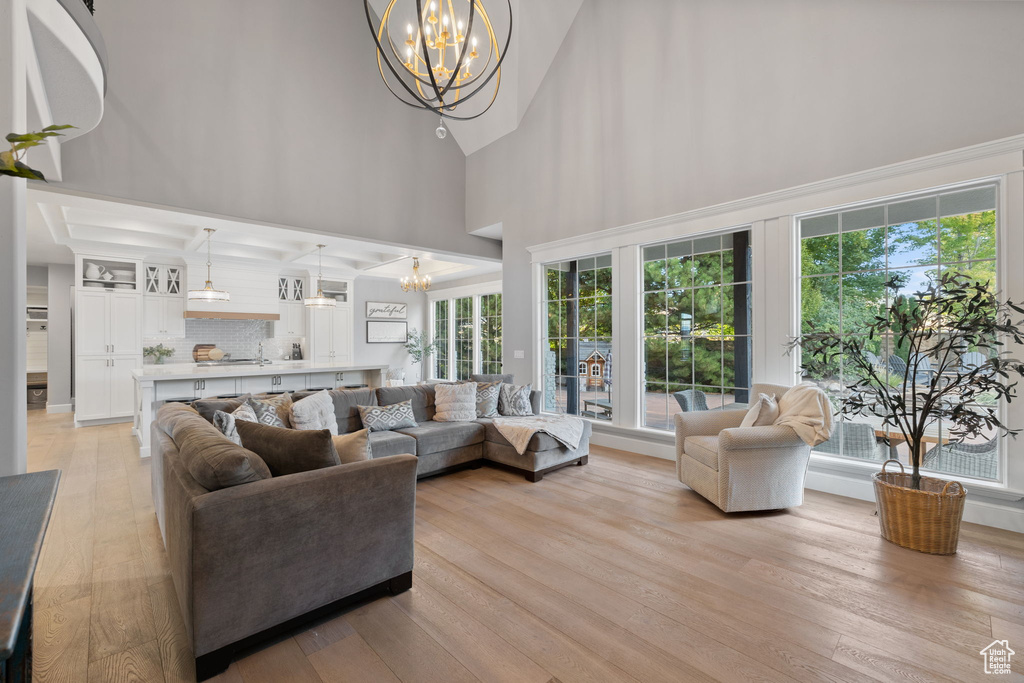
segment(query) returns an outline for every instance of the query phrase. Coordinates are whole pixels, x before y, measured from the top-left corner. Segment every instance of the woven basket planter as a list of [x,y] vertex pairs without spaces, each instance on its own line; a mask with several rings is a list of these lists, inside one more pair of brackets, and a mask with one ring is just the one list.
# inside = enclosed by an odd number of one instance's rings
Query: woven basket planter
[[[960,483],[931,477],[921,477],[921,490],[912,489],[912,475],[905,472],[901,463],[895,460],[889,460],[884,463],[880,472],[874,475],[873,479],[882,537],[902,547],[926,553],[948,555],[956,553],[960,527],[967,492]],[[894,461],[900,466],[900,473],[886,472],[885,466]]]

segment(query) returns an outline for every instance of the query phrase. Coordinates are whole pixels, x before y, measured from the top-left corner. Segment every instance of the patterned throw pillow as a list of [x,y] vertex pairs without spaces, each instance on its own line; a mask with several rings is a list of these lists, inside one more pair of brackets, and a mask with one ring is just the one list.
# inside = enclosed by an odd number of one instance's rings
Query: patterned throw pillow
[[411,399],[397,403],[381,406],[357,406],[364,426],[372,432],[379,431],[386,431],[417,426],[412,406]]
[[242,404],[231,413],[228,413],[221,410],[216,410],[213,414],[213,418],[212,423],[224,436],[237,445],[243,445],[236,426],[236,421],[252,422],[254,423],[258,422],[257,418],[252,408],[246,404]]
[[258,423],[273,427],[286,428],[288,424],[279,416],[277,407],[266,401],[250,398],[245,402],[255,414]]
[[338,436],[338,426],[333,399],[326,389],[293,403],[291,409],[292,428],[299,430],[309,430],[328,429],[333,435]]
[[260,401],[266,403],[275,407],[278,417],[283,421],[286,428],[293,428],[291,417],[291,412],[293,404],[292,394],[288,393],[276,395],[261,395],[256,399]]
[[476,383],[466,383],[462,384],[443,384],[435,386],[435,402],[436,412],[433,420],[439,422],[470,422],[476,419],[476,399],[477,387]]
[[500,392],[498,410],[499,414],[503,416],[533,416],[532,405],[530,399],[532,385],[522,385],[502,384]]
[[477,384],[476,403],[476,417],[481,418],[498,417],[498,405],[502,382],[501,380],[493,382],[482,382]]

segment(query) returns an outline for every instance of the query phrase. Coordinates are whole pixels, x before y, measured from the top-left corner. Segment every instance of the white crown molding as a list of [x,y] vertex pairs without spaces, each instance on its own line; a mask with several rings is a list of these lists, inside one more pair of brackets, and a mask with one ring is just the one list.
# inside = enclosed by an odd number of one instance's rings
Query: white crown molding
[[470,296],[502,293],[502,281],[500,280],[486,282],[447,288],[430,289],[426,293],[428,300],[432,302],[436,300],[459,298]]
[[[683,225],[706,224],[698,229],[710,229],[712,223],[716,229],[737,227],[759,220],[826,209],[832,206],[885,197],[877,194],[856,198],[842,199],[840,191],[886,185],[888,181],[918,177],[939,170],[960,170],[969,176],[945,180],[938,178],[928,187],[974,180],[1007,173],[1024,168],[1024,135],[1018,135],[928,156],[697,209],[526,247],[535,263],[606,250],[614,246],[657,240],[666,228],[680,229]],[[908,189],[892,188],[891,194],[902,194]],[[807,199],[816,199],[824,205],[808,205]]]

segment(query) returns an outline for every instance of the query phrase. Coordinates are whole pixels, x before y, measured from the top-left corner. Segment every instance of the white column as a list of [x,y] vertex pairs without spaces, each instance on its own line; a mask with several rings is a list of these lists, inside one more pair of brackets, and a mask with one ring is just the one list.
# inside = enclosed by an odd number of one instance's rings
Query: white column
[[[0,383],[5,389],[0,396],[0,477],[26,472],[26,329],[25,180],[0,175],[0,311]],[[26,55],[28,48],[28,32],[25,0],[6,0],[0,3],[0,138],[11,132],[23,133],[26,122]]]
[[640,246],[635,245],[611,249],[613,264],[613,289],[612,298],[613,314],[612,421],[615,426],[629,428],[641,427],[643,422],[643,410],[641,406],[645,395],[643,369],[643,337],[641,293],[639,287]]

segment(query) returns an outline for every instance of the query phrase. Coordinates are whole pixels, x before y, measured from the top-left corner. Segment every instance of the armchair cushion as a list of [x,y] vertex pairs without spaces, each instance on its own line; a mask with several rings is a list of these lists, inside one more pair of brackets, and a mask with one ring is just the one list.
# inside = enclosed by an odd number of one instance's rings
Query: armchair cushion
[[685,438],[692,436],[718,436],[723,429],[739,427],[745,415],[744,411],[736,410],[714,411],[680,412],[675,415],[677,442],[682,443]]
[[719,437],[715,436],[692,436],[686,438],[684,444],[684,450],[687,456],[716,471],[719,471]]

